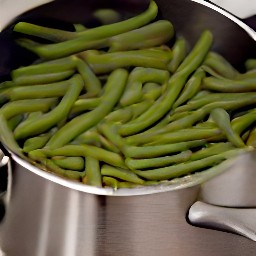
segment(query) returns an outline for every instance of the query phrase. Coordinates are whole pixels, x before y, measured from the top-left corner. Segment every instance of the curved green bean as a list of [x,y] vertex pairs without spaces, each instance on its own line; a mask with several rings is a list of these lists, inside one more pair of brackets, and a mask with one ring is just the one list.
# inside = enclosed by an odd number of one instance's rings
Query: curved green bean
[[76,171],[80,171],[84,170],[85,166],[85,162],[83,158],[81,157],[68,157],[56,156],[58,157],[53,157],[52,160],[55,164],[64,169],[68,169]]

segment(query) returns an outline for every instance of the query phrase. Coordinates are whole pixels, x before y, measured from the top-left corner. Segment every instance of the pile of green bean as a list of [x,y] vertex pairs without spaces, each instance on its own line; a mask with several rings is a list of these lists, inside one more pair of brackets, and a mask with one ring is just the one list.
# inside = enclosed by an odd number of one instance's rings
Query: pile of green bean
[[157,184],[205,170],[241,153],[253,149],[256,145],[256,59],[247,59],[243,72],[239,72],[222,56],[212,50],[213,36],[209,30],[203,31],[195,45],[189,46],[185,38],[178,37],[171,22],[166,20],[156,20],[158,9],[155,2],[151,1],[146,11],[129,19],[88,29],[81,24],[73,26],[78,30],[68,31],[21,22],[14,25],[14,30],[19,36],[16,43],[38,55],[38,59],[33,64],[15,69],[10,74],[11,79],[0,84],[0,133],[2,142],[14,152],[46,171],[87,184],[100,187],[110,186],[115,188],[143,186]]

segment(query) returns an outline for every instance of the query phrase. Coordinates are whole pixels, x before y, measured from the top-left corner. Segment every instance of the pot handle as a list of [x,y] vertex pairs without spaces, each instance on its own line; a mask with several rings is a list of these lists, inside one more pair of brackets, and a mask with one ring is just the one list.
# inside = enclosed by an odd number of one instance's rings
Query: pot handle
[[12,174],[11,161],[9,156],[6,156],[8,155],[4,153],[5,151],[1,143],[0,144],[0,222],[2,221],[5,215],[7,206],[9,202],[10,198],[11,188],[12,178]]
[[217,206],[209,204],[199,201],[198,201],[192,205],[189,211],[188,216],[189,222],[193,225],[198,227],[209,228],[222,231],[225,231],[241,235],[254,241],[256,241],[256,221],[255,223],[256,209],[254,208],[233,208]]

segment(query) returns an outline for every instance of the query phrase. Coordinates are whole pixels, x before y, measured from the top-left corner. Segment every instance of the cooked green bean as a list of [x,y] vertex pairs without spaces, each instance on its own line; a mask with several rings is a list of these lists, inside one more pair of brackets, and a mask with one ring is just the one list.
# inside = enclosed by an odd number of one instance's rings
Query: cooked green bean
[[42,153],[43,152],[49,156],[53,157],[54,156],[81,156],[85,157],[89,156],[93,157],[98,160],[117,167],[126,168],[122,156],[116,153],[105,150],[104,149],[93,146],[87,145],[65,145],[65,146],[54,149],[42,149]]
[[103,175],[102,181],[104,185],[104,186],[111,187],[115,190],[118,188],[119,181],[116,181],[118,180],[112,177],[104,176]]
[[136,184],[141,184],[141,186],[144,182],[144,180],[140,178],[133,172],[131,170],[119,168],[104,164],[101,168],[101,175],[105,176],[109,176],[113,177],[126,181],[132,182]]
[[113,108],[116,104],[120,98],[125,87],[128,75],[127,71],[122,69],[118,69],[113,71],[108,78],[107,82],[105,86],[105,92],[102,98],[101,104],[96,108],[88,113],[82,114],[74,118],[67,123],[54,134],[47,144],[48,147],[55,148],[65,145],[80,134],[87,130],[101,121]]
[[99,160],[94,158],[90,156],[87,156],[86,159],[86,168],[87,184],[90,185],[100,187],[102,187],[102,179],[100,167]]
[[117,52],[97,54],[84,54],[83,59],[89,64],[93,71],[97,74],[101,74],[108,73],[116,69],[121,68],[140,67],[151,68],[162,69],[167,70],[167,64],[170,58],[167,54],[164,58],[160,58],[156,55],[159,55],[156,50],[155,52],[146,49],[144,50],[136,50]]
[[9,129],[12,131],[19,125],[24,118],[24,114],[21,114],[17,115],[13,117],[8,120],[7,121]]
[[45,84],[52,83],[60,81],[62,81],[69,78],[74,74],[75,70],[63,70],[65,71],[55,72],[48,71],[48,73],[31,75],[23,75],[15,77],[13,80],[16,85],[22,85],[24,86],[38,84]]
[[206,144],[206,140],[196,140],[192,141],[189,141],[174,143],[162,145],[144,146],[135,146],[127,145],[123,147],[123,152],[125,156],[125,157],[136,158],[150,158],[162,156],[180,152],[204,145]]
[[202,159],[210,156],[219,154],[223,152],[225,152],[229,150],[234,149],[234,146],[229,142],[219,142],[221,143],[217,143],[209,144],[209,146],[201,149],[197,151],[192,154],[189,160],[192,161],[194,161]]
[[173,57],[168,65],[168,70],[173,73],[175,72],[180,64],[185,58],[187,54],[187,41],[183,38],[178,38],[175,42],[172,49],[173,49]]
[[38,120],[37,121],[33,121],[24,126],[20,129],[15,129],[14,135],[17,140],[22,139],[36,135],[46,131],[50,128],[57,124],[65,118],[67,117],[73,104],[77,99],[83,87],[83,82],[80,76],[81,75],[74,75],[70,80],[70,86],[66,93],[60,102],[54,109],[47,113]]
[[143,96],[143,91],[142,87],[145,82],[155,82],[161,84],[166,83],[169,77],[169,72],[164,70],[152,68],[148,68],[136,67],[131,72],[128,79],[126,88],[120,100],[120,105],[122,106],[126,106],[139,102]]
[[96,98],[80,99],[76,100],[71,109],[70,114],[75,114],[90,110],[92,110],[99,106],[99,105],[101,102],[101,98],[99,97],[100,98]]
[[33,85],[23,86],[14,87],[10,89],[7,93],[9,99],[12,101],[27,99],[31,99],[55,97],[59,97],[63,96],[66,92],[69,86],[69,80],[65,80],[67,81],[62,81],[54,83],[46,84]]
[[179,163],[184,162],[190,159],[192,152],[189,150],[187,150],[175,155],[169,155],[160,157],[144,159],[138,159],[126,158],[125,161],[126,165],[131,169],[133,170],[136,169],[147,169],[161,167],[168,166],[172,164],[176,164]]
[[[30,24],[25,22],[21,22],[15,25],[14,31],[30,35],[36,36],[56,42],[64,40],[71,39],[77,37],[82,39],[81,41],[87,40],[90,41],[105,38],[129,31],[135,29],[144,25],[148,23],[152,20],[154,20],[158,12],[158,8],[155,2],[151,0],[147,10],[140,14],[136,16],[129,19],[112,24],[101,26],[91,29],[86,30],[79,32],[72,32],[55,29],[43,27],[35,25]],[[60,51],[64,49],[63,44],[57,44],[56,48],[60,47]],[[67,45],[71,45],[77,41],[73,40],[68,40],[71,42]]]
[[251,70],[256,69],[256,59],[248,59],[247,61],[246,59],[245,66],[246,70]]
[[224,109],[220,108],[216,108],[211,111],[211,117],[213,120],[217,125],[223,132],[227,137],[228,141],[230,141],[234,146],[239,147],[244,147],[245,145],[243,141],[239,135],[233,130],[230,121],[230,117],[229,115]]
[[162,94],[163,90],[162,86],[156,83],[152,82],[149,82],[145,83],[142,89],[142,100],[156,100]]
[[78,71],[82,77],[84,81],[84,85],[87,92],[92,96],[96,96],[100,94],[101,90],[101,83],[97,76],[95,75],[87,63],[81,59],[77,58],[75,60],[76,66]]
[[[84,158],[80,157],[69,157],[57,156],[52,158],[52,161],[61,168],[66,169],[68,169],[76,171],[80,171],[84,170],[85,166],[85,163]],[[87,175],[87,170],[86,173]]]
[[202,88],[208,90],[212,90],[222,92],[228,92],[232,93],[237,92],[248,92],[255,91],[256,89],[256,78],[250,78],[241,80],[237,80],[221,79],[213,77],[208,77],[203,79]]
[[[212,43],[212,35],[209,31],[205,31],[201,36],[196,44],[192,50],[179,67],[177,71],[174,75],[170,77],[164,94],[144,113],[132,122],[122,125],[119,130],[120,134],[125,136],[134,134],[139,132],[143,130],[157,121],[167,113],[167,112],[172,106],[177,98],[185,83],[190,74],[195,70],[196,70],[203,60],[210,48]],[[154,111],[157,109],[159,111]]]
[[141,177],[142,177],[148,180],[166,180],[172,178],[179,177],[185,175],[190,174],[198,170],[201,170],[202,168],[211,167],[222,162],[223,161],[229,158],[234,157],[240,154],[249,150],[250,149],[231,149],[231,150],[215,155],[198,160],[179,164],[150,170],[144,171],[138,170],[134,170],[135,173]]
[[185,85],[180,95],[173,105],[173,107],[174,109],[181,105],[196,95],[196,94],[200,89],[202,79],[205,77],[205,73],[200,67],[189,79]]
[[120,34],[110,38],[109,42],[110,48],[110,52],[118,51],[122,51],[138,49],[148,48],[164,44],[172,38],[174,34],[174,30],[173,26],[170,21],[164,20],[158,20],[154,22],[137,29],[129,31],[125,33]]
[[44,112],[48,111],[51,107],[52,105],[56,103],[56,98],[47,98],[45,99],[33,99],[19,100],[11,102],[6,103],[1,109],[0,112],[4,115],[6,119],[9,119],[17,115],[24,113],[41,111]]
[[250,131],[249,136],[246,142],[246,145],[249,146],[256,148],[256,127],[255,127]]
[[239,72],[221,55],[215,52],[209,52],[204,63],[207,67],[209,67],[221,77],[232,79],[235,79],[239,74]]
[[48,74],[50,70],[50,72],[59,72],[64,71],[71,70],[75,69],[75,64],[74,60],[77,58],[73,56],[68,56],[70,57],[61,58],[56,60],[46,61],[44,62],[23,67],[20,67],[16,69],[11,72],[11,75],[14,80],[17,79],[22,76],[27,76],[43,74]]

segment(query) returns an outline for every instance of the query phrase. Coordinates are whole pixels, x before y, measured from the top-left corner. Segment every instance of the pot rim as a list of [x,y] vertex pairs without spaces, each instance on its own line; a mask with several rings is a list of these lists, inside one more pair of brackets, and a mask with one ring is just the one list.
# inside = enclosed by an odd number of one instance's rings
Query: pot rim
[[[222,173],[234,163],[234,159],[225,160],[225,161],[218,165],[200,173],[192,174],[181,178],[177,178],[170,181],[166,181],[156,185],[144,186],[140,186],[133,188],[122,188],[114,189],[109,187],[107,188],[101,188],[85,184],[62,177],[57,175],[53,173],[48,172],[41,169],[32,164],[15,154],[6,147],[11,156],[14,161],[26,169],[39,176],[53,182],[63,186],[69,188],[79,191],[97,195],[114,196],[134,196],[152,194],[177,190],[183,189],[200,185],[210,179]],[[234,22],[244,30],[256,42],[256,32],[242,21],[231,14],[225,10],[211,3],[207,2],[203,0],[190,0],[192,1],[205,6],[223,15]]]

